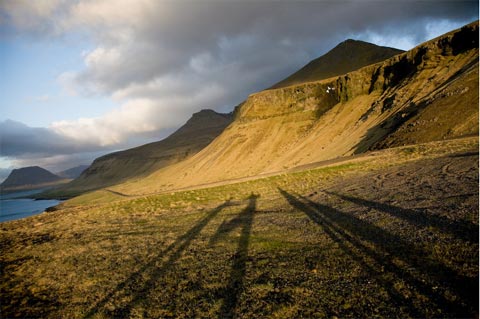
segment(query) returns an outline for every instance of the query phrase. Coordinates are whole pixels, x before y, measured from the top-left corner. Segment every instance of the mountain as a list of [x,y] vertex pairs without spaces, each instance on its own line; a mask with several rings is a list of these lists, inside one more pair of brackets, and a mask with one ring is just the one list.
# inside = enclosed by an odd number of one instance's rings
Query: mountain
[[223,114],[210,110],[202,110],[193,115],[185,124],[172,134],[163,140],[151,143],[134,148],[109,154],[96,159],[78,178],[61,188],[57,192],[76,193],[113,185],[130,179],[145,176],[163,167],[176,163],[192,156],[205,147],[221,133],[231,122],[233,118],[232,114]]
[[110,189],[121,193],[138,195],[202,185],[208,183],[285,170],[299,165],[342,157],[382,148],[468,136],[478,134],[478,21],[385,60],[342,75],[322,80],[268,90],[253,94],[235,110],[235,121],[204,149],[188,159],[162,168],[145,178],[115,186]]
[[273,89],[295,85],[307,82],[317,81],[344,74],[358,69],[365,66],[385,60],[393,56],[404,52],[403,50],[387,47],[379,46],[366,42],[349,39],[339,44],[324,55],[310,62],[302,68],[285,79],[272,86]]
[[70,179],[74,179],[80,176],[83,171],[89,167],[89,165],[80,165],[75,167],[56,173],[56,175],[57,175],[64,178]]
[[26,189],[31,189],[55,185],[66,181],[63,178],[54,174],[47,170],[37,166],[33,166],[31,167],[26,167],[12,170],[12,171],[4,182],[0,184],[0,188],[4,191]]

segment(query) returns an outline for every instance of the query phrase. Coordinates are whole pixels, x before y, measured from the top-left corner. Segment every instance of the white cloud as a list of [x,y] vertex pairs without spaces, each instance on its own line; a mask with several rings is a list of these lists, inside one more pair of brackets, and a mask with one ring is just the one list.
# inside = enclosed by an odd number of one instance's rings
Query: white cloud
[[131,134],[153,131],[157,128],[146,120],[153,115],[154,106],[152,101],[148,100],[132,100],[125,104],[119,109],[114,110],[98,118],[83,118],[73,121],[61,121],[52,123],[50,129],[57,134],[67,137],[76,143],[85,144],[89,143],[101,146],[110,146],[122,144]]
[[50,100],[50,96],[47,94],[43,94],[45,95],[38,96],[34,98],[37,102],[48,102]]
[[64,72],[57,77],[57,80],[60,85],[63,89],[68,95],[74,96],[78,95],[77,88],[75,81],[76,76],[74,72],[69,71],[65,72]]
[[46,156],[39,158],[17,158],[12,161],[12,166],[7,170],[8,172],[15,167],[39,166],[48,170],[54,173],[74,167],[81,165],[87,165],[91,164],[92,160],[97,157],[101,156],[105,154],[105,152],[88,152],[84,153],[78,153],[70,155],[63,154],[61,155],[56,155]]
[[9,0],[0,2],[0,10],[4,12],[8,12],[8,18],[10,19],[11,23],[18,27],[26,29],[32,29],[36,28],[40,25],[45,23],[45,20],[50,20],[53,16],[54,11],[60,6],[63,1],[59,0],[50,0],[34,1],[24,0],[8,1]]
[[442,19],[434,22],[430,22],[425,25],[426,36],[429,40],[430,39],[437,37],[454,29],[459,27],[459,23],[456,23],[446,19]]
[[361,40],[383,46],[396,48],[404,50],[408,50],[414,47],[418,42],[414,34],[407,34],[393,38],[388,34],[371,31],[369,31],[358,34],[352,34],[348,37],[356,39]]
[[52,100],[52,97],[48,94],[41,94],[43,95],[34,96],[25,98],[25,101],[28,102],[46,103]]

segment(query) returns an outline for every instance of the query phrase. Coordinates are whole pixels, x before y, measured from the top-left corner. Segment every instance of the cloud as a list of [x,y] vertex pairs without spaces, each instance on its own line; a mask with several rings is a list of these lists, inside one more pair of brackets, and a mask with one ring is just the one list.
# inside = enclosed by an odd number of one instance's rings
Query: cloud
[[0,183],[4,181],[7,178],[10,173],[12,169],[8,168],[0,168]]
[[44,103],[49,101],[50,100],[50,96],[47,94],[43,94],[45,95],[38,96],[34,98],[35,101]]
[[13,167],[22,167],[36,165],[43,167],[52,171],[58,171],[76,166],[82,164],[89,164],[96,157],[103,155],[109,151],[115,150],[117,148],[105,148],[98,145],[97,143],[85,140],[81,142],[70,138],[66,135],[59,134],[49,128],[36,128],[30,127],[22,123],[10,120],[0,122],[0,152],[3,164],[7,163],[10,168],[0,169],[0,180],[6,178]]
[[[478,1],[312,1],[308,2],[284,1],[191,1],[121,0],[117,1],[97,0],[71,1],[55,0],[33,1],[0,1],[0,23],[16,29],[17,34],[42,34],[47,37],[81,32],[90,37],[95,44],[93,49],[82,52],[84,67],[79,71],[66,70],[57,78],[70,94],[109,96],[119,104],[118,108],[100,117],[56,122],[46,129],[23,128],[27,133],[25,139],[35,132],[30,141],[22,141],[24,152],[36,152],[49,146],[54,154],[96,150],[127,145],[132,139],[179,126],[194,112],[202,108],[211,108],[221,111],[229,111],[251,93],[268,87],[349,37],[375,42],[379,44],[406,49],[428,39],[440,29],[452,28],[478,18]],[[5,141],[6,148],[12,156],[21,154],[21,148]],[[4,140],[12,139],[19,143],[21,129],[14,135],[7,135]]]
[[42,0],[38,1],[20,0],[13,1],[0,1],[0,24],[5,25],[11,25],[21,30],[26,30],[30,34],[35,36],[48,34],[49,35],[54,33],[59,34],[62,32],[60,27],[58,25],[58,17],[66,17],[63,13],[69,5],[67,1],[61,0]]
[[132,135],[155,131],[158,129],[157,122],[165,120],[178,124],[179,120],[175,118],[176,112],[170,114],[166,113],[163,116],[156,113],[156,106],[154,102],[148,99],[136,99],[130,100],[121,107],[110,112],[99,118],[83,118],[73,121],[61,121],[52,123],[49,130],[60,136],[67,138],[74,143],[84,145],[97,145],[100,147],[121,145],[125,141]]
[[39,157],[48,156],[52,154],[72,154],[70,153],[92,150],[98,150],[98,146],[93,143],[88,143],[82,144],[76,143],[71,139],[63,135],[58,134],[53,130],[46,128],[34,128],[13,120],[7,120],[0,123],[0,150],[2,157],[18,158],[23,157],[37,156]]
[[[81,27],[93,30],[99,45],[85,56],[85,69],[75,75],[76,84],[90,94],[118,94],[123,91],[123,97],[128,98],[128,87],[149,87],[154,83],[176,81],[185,88],[182,94],[189,94],[192,86],[210,85],[214,82],[222,83],[226,91],[232,92],[243,89],[252,79],[231,80],[244,74],[255,74],[256,89],[261,89],[267,78],[272,84],[282,75],[322,53],[344,39],[347,34],[367,35],[375,33],[377,42],[387,38],[400,40],[399,44],[407,45],[425,40],[431,29],[432,21],[439,20],[466,21],[474,19],[477,13],[470,10],[478,7],[478,3],[466,1],[442,2],[417,1],[385,2],[380,1],[324,2],[287,2],[265,1],[261,2],[219,1],[123,1],[84,1],[70,7],[68,19],[63,22],[65,30]],[[272,72],[269,68],[275,68],[276,72]]]
[[[89,165],[92,163],[92,159],[96,158],[105,154],[103,150],[102,152],[93,152],[77,153],[69,155],[52,155],[34,159],[30,158],[18,158],[12,161],[12,165],[15,167],[39,166],[48,170],[54,173],[69,169],[81,165]],[[4,172],[10,172],[12,169],[5,169]],[[0,173],[2,173],[1,168]]]
[[[53,170],[60,170],[70,168],[77,165],[89,163],[95,158],[110,152],[135,146],[145,137],[158,139],[158,134],[165,137],[168,131],[156,131],[152,134],[148,129],[135,127],[133,123],[140,123],[133,121],[129,130],[125,131],[125,136],[116,136],[111,132],[118,132],[120,124],[117,120],[122,117],[132,120],[135,116],[140,117],[135,113],[137,108],[133,107],[120,115],[111,114],[115,120],[102,118],[96,119],[81,119],[75,122],[58,122],[47,128],[30,127],[20,122],[9,120],[0,122],[0,152],[2,165],[9,163],[5,166],[19,167],[37,165]],[[78,131],[80,127],[84,134],[79,136]],[[104,127],[105,132],[98,131],[99,127]],[[106,136],[111,137],[106,140]]]

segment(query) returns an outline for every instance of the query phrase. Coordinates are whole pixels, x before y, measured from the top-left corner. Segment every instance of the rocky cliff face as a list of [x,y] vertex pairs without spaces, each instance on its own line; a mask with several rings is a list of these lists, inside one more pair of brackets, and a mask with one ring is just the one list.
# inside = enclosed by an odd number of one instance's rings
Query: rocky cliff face
[[478,23],[474,23],[427,42],[409,51],[386,60],[343,75],[315,82],[264,91],[252,95],[236,109],[234,122],[206,148],[187,160],[160,170],[143,181],[117,187],[125,192],[145,193],[280,170],[302,164],[359,153],[374,149],[478,134]]
[[[309,83],[273,90],[264,91],[251,95],[238,111],[239,119],[252,118],[263,118],[295,112],[315,111],[318,117],[338,103],[344,103],[362,95],[381,94],[375,106],[382,104],[384,111],[407,100],[418,100],[426,97],[425,94],[438,90],[472,67],[476,62],[474,58],[478,53],[478,24],[473,24],[423,44],[405,53],[397,55],[389,59],[340,76],[321,81]],[[441,71],[440,75],[432,71],[434,70]],[[417,82],[421,82],[421,87],[416,86]],[[397,96],[402,93],[403,97]],[[450,72],[455,69],[455,73]]]
[[[363,128],[362,122],[372,124],[351,151],[358,153],[368,150],[456,137],[478,133],[478,24],[474,23],[454,32],[421,45],[403,54],[398,55],[387,60],[341,76],[322,81],[257,93],[251,96],[237,112],[239,122],[255,120],[301,112],[309,114],[314,122],[330,111],[334,109],[338,111],[355,101],[355,110],[351,109],[350,116],[358,117],[348,131]],[[343,120],[333,118],[328,127],[336,132],[336,125]],[[343,153],[334,155],[345,155],[349,153],[346,149]],[[343,119],[350,117],[346,113]]]

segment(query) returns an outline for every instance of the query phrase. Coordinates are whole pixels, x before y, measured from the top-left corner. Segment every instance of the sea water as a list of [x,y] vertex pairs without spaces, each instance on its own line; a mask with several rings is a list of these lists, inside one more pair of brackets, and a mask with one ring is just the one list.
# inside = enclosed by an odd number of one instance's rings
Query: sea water
[[28,197],[30,196],[44,191],[44,189],[36,189],[38,190],[22,191],[4,194],[0,194],[0,222],[15,220],[42,213],[46,208],[57,205],[61,202],[58,200],[35,200]]

